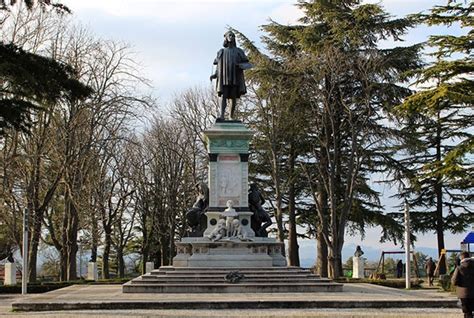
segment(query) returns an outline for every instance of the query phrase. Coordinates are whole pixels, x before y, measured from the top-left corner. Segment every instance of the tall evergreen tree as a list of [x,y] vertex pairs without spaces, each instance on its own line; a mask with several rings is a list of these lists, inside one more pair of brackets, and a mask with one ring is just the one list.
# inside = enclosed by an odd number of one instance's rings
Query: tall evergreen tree
[[[277,235],[280,241],[288,240],[288,257],[290,266],[299,266],[299,260],[297,224],[301,208],[300,199],[303,187],[300,181],[300,167],[299,162],[303,148],[305,131],[301,127],[304,121],[304,102],[299,88],[303,83],[304,79],[299,72],[295,72],[297,60],[296,50],[287,49],[286,52],[270,49],[273,54],[269,55],[264,54],[248,39],[242,34],[236,31],[243,43],[244,48],[248,51],[249,57],[256,66],[253,70],[249,71],[248,78],[250,82],[247,102],[251,105],[250,115],[246,120],[258,132],[254,141],[253,154],[254,159],[251,163],[251,172],[253,176],[266,176],[257,181],[267,189],[267,195],[275,209],[275,218],[277,222]],[[269,49],[272,45],[272,39],[264,37],[263,40]]]
[[[472,209],[474,178],[473,154],[474,148],[473,128],[474,118],[474,83],[473,79],[474,65],[473,55],[474,35],[473,3],[462,1],[448,1],[447,5],[433,7],[428,14],[420,14],[413,16],[418,20],[429,25],[459,26],[465,31],[463,35],[443,35],[431,36],[427,42],[432,62],[422,69],[416,72],[417,79],[415,83],[419,90],[413,95],[406,99],[398,111],[406,117],[406,125],[404,129],[416,139],[402,163],[407,169],[404,175],[410,182],[401,196],[408,197],[412,194],[409,202],[415,210],[413,214],[413,225],[415,231],[425,232],[434,231],[437,236],[439,254],[445,247],[444,232],[461,232],[474,223],[474,217]],[[446,270],[442,267],[441,274]]]
[[[27,131],[31,123],[33,113],[41,108],[45,108],[48,104],[58,102],[62,97],[71,100],[87,97],[91,92],[89,88],[79,82],[73,69],[69,66],[53,59],[28,52],[12,43],[6,43],[0,38],[0,137],[8,127],[20,130]],[[71,12],[66,6],[46,0],[39,0],[38,4],[42,6],[51,6],[61,12]],[[0,4],[0,13],[6,13],[18,1],[10,1],[6,2],[2,0]],[[33,0],[23,0],[28,10],[32,9],[35,3]]]
[[[388,148],[392,139],[397,137],[397,132],[386,124],[386,115],[411,92],[399,84],[400,74],[419,66],[418,46],[381,49],[377,46],[381,40],[390,39],[398,40],[414,23],[407,18],[393,19],[377,4],[360,5],[360,1],[333,1],[313,0],[309,1],[299,1],[298,5],[305,13],[299,25],[286,26],[273,22],[262,27],[267,33],[263,40],[276,61],[291,66],[293,86],[298,88],[298,94],[304,101],[293,108],[294,114],[304,114],[305,124],[300,123],[297,130],[304,131],[308,158],[301,157],[304,166],[318,212],[320,244],[324,250],[327,245],[330,275],[337,278],[341,273],[341,252],[347,225],[363,231],[365,224],[384,224],[384,238],[399,238],[400,226],[390,217],[381,213],[377,193],[370,188],[368,181],[369,172],[382,171],[391,158]],[[269,78],[267,82],[272,83],[276,78]],[[259,85],[270,85],[262,81]]]

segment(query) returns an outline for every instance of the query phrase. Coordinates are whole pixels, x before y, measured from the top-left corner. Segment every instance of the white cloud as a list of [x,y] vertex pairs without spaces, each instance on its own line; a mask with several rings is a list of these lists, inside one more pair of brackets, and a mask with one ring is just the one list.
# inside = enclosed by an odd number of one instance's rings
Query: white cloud
[[246,0],[179,0],[175,1],[165,0],[136,0],[132,2],[128,0],[64,0],[63,3],[69,6],[73,10],[98,10],[103,12],[108,15],[119,17],[132,17],[155,18],[165,22],[171,22],[175,23],[180,22],[188,23],[192,21],[203,21],[207,17],[215,19],[219,19],[219,15],[230,16],[247,16],[252,14],[248,7],[254,7],[260,5],[279,3],[283,1],[259,0],[259,4],[255,5],[254,1]]
[[298,23],[298,21],[303,15],[303,13],[298,7],[291,3],[283,3],[271,11],[269,15],[273,20],[277,22],[285,25],[290,24],[294,24]]

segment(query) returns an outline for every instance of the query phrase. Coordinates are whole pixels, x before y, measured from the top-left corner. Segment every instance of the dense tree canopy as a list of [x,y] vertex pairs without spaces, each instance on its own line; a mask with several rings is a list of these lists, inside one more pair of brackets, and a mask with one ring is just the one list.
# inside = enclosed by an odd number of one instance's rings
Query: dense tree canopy
[[45,109],[51,104],[64,100],[71,102],[87,97],[91,93],[91,89],[78,81],[74,70],[70,66],[47,57],[26,52],[13,44],[5,44],[1,42],[0,47],[0,81],[2,85],[0,89],[0,134],[4,133],[5,128],[13,128],[27,131],[31,123],[33,112],[41,109]]
[[[472,42],[472,4],[450,2],[445,6],[435,7],[429,14],[397,18],[391,16],[378,4],[368,4],[353,0],[302,0],[297,3],[304,16],[295,25],[283,25],[271,20],[262,27],[264,48],[259,48],[247,36],[235,31],[255,68],[247,72],[248,91],[240,111],[245,123],[256,133],[251,145],[250,180],[258,183],[267,201],[265,207],[276,220],[272,233],[281,241],[287,240],[289,265],[299,266],[298,238],[317,238],[318,268],[321,275],[336,277],[342,273],[342,246],[353,233],[364,234],[368,226],[381,226],[381,240],[401,241],[403,227],[399,214],[392,214],[383,203],[373,177],[383,175],[402,186],[396,195],[412,204],[415,232],[437,231],[440,245],[445,231],[459,232],[472,222]],[[87,30],[64,19],[65,8],[46,0],[0,1],[2,28],[0,42],[0,128],[3,135],[0,159],[0,257],[21,244],[21,216],[25,207],[30,210],[29,278],[31,282],[43,273],[58,272],[58,280],[77,279],[77,259],[86,249],[87,258],[97,261],[103,278],[136,274],[145,270],[145,262],[154,261],[157,266],[170,264],[175,253],[174,242],[186,234],[185,214],[195,200],[195,184],[206,181],[208,156],[201,133],[214,123],[218,103],[216,93],[195,87],[177,95],[165,111],[143,92],[148,83],[140,74],[133,54],[128,45],[112,40],[99,39]],[[420,58],[421,45],[397,46],[410,28],[421,22],[431,24],[460,24],[466,35],[432,37],[426,45],[432,54],[424,63]],[[37,272],[38,255],[44,247],[55,255]],[[142,116],[149,108],[153,114],[152,119]],[[24,5],[17,15],[10,9]],[[133,261],[134,269],[126,264],[127,257]]]
[[[256,128],[262,132],[262,137],[281,136],[276,140],[269,139],[269,144],[278,146],[279,164],[273,166],[279,167],[283,184],[290,185],[283,191],[291,193],[291,182],[301,185],[301,180],[307,180],[306,188],[299,188],[300,201],[314,200],[316,216],[307,218],[315,220],[320,242],[318,252],[326,258],[324,250],[328,249],[330,275],[337,276],[341,274],[341,253],[347,226],[364,234],[365,225],[383,225],[385,239],[400,240],[401,226],[389,216],[382,213],[379,195],[369,183],[369,174],[384,170],[391,160],[390,146],[400,138],[399,134],[383,120],[403,98],[410,94],[410,90],[399,84],[405,71],[419,68],[419,46],[378,49],[379,41],[389,38],[398,40],[414,22],[408,19],[392,19],[379,5],[361,4],[357,1],[299,1],[298,6],[305,12],[300,25],[287,26],[273,22],[262,27],[266,34],[262,39],[271,55],[263,55],[247,38],[242,38],[252,60],[258,63],[250,78],[256,82],[256,96],[265,99],[266,110],[257,113],[262,119],[271,114],[272,118],[267,124],[257,123]],[[290,174],[282,172],[291,167],[292,160],[299,167]],[[292,242],[297,239],[289,237],[290,258]],[[272,127],[273,135],[267,134],[266,127]],[[289,209],[290,230],[292,225],[292,213]],[[264,151],[275,152],[275,148],[267,147]],[[301,205],[299,215],[307,214]],[[290,208],[292,200],[285,200]],[[285,124],[281,126],[275,126],[275,122]]]
[[[90,88],[80,83],[77,79],[77,75],[71,67],[54,59],[25,51],[13,43],[8,43],[2,39],[0,45],[0,135],[4,134],[6,128],[13,128],[19,130],[27,131],[31,123],[33,113],[42,108],[47,108],[48,104],[55,103],[62,99],[74,100],[87,97],[90,93]],[[52,3],[48,0],[39,0],[38,4],[44,6],[51,6],[62,12],[70,12],[68,8],[61,4]],[[0,4],[0,12],[9,10],[17,1],[6,1],[2,0]],[[28,10],[32,10],[35,4],[34,0],[23,0]]]
[[405,117],[405,130],[412,137],[411,146],[401,164],[407,169],[401,171],[404,178],[409,182],[400,196],[409,198],[409,203],[416,209],[413,215],[413,223],[415,231],[428,232],[435,231],[437,235],[439,253],[445,248],[444,231],[461,232],[474,223],[474,218],[472,209],[474,180],[473,156],[474,148],[473,128],[474,118],[474,63],[473,56],[474,38],[472,13],[474,9],[473,4],[462,1],[449,1],[447,5],[434,7],[428,14],[419,14],[412,17],[429,25],[458,25],[464,32],[463,36],[443,35],[431,36],[425,45],[432,51],[429,55],[430,62],[424,68],[412,73],[417,76],[414,85],[417,89],[416,93],[408,97],[397,110]]

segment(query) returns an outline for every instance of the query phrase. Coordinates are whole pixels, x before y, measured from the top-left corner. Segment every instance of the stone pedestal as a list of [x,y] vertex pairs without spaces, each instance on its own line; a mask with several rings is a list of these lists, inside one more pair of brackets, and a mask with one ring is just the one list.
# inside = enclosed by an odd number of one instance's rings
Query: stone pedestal
[[282,256],[283,244],[272,238],[261,238],[255,237],[250,241],[242,241],[237,238],[218,240],[220,241],[212,241],[206,238],[185,238],[176,243],[177,247],[177,254],[173,261],[173,266],[178,267],[277,267],[286,266],[286,259]]
[[96,281],[98,280],[98,276],[97,263],[95,262],[88,262],[87,279],[88,280]]
[[249,143],[254,133],[248,129],[240,122],[221,122],[214,125],[208,130],[204,132],[209,158],[209,173],[208,177],[209,189],[209,207],[208,211],[217,211],[221,212],[225,209],[228,200],[233,201],[233,207],[238,211],[248,211],[248,157]]
[[361,257],[355,257],[354,255],[353,260],[353,271],[352,278],[364,278],[365,266],[365,258]]
[[154,262],[146,262],[145,267],[146,273],[149,273],[153,271],[154,269],[154,264],[155,266]]
[[16,267],[15,263],[11,263],[7,262],[5,265],[4,270],[4,285],[15,285],[17,284],[16,279]]
[[[203,133],[206,142],[209,159],[208,179],[209,197],[209,206],[206,213],[207,221],[207,226],[202,237],[193,237],[183,238],[180,242],[176,242],[177,254],[173,261],[173,266],[178,267],[261,267],[286,266],[286,260],[282,253],[284,249],[283,243],[278,242],[273,238],[256,237],[251,225],[251,217],[254,213],[249,210],[248,194],[249,190],[248,173],[248,161],[249,143],[254,133],[239,121],[218,122]],[[234,217],[238,221],[239,235],[229,234],[227,229],[225,235],[218,231],[222,226],[222,220],[227,217],[224,212],[231,201],[231,209],[239,215]]]

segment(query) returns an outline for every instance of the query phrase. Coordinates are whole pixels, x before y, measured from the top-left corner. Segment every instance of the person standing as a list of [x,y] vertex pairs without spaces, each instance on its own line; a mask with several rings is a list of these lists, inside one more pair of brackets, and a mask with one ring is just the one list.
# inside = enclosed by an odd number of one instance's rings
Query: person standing
[[426,263],[425,266],[426,274],[428,279],[429,285],[429,286],[433,286],[434,277],[435,267],[436,269],[435,263],[432,259],[431,256]]
[[456,288],[456,292],[458,296],[461,301],[461,307],[464,314],[464,318],[473,318],[472,313],[474,310],[474,260],[470,258],[469,252],[461,252],[461,263],[454,271],[453,277],[451,278],[451,282]]
[[455,270],[451,280],[451,283],[456,286],[457,295],[460,299],[463,313],[465,318],[473,318],[474,304],[474,260],[470,258],[469,252],[461,252],[461,261],[459,266]]
[[403,265],[402,260],[399,260],[397,263],[396,267],[397,277],[397,278],[401,278],[403,274]]

